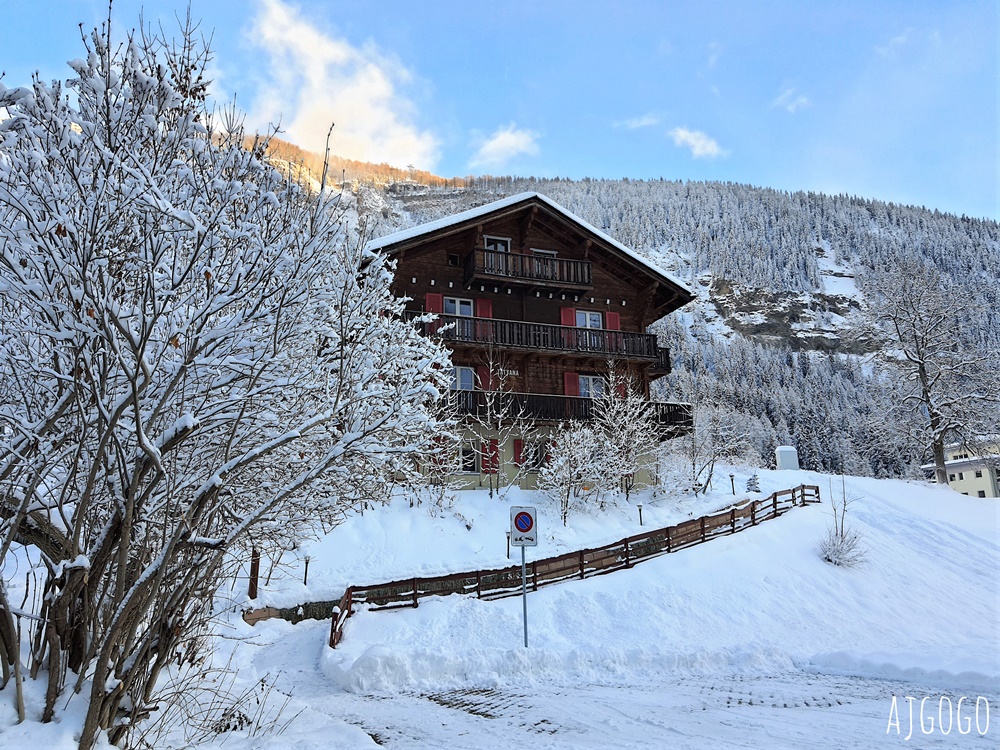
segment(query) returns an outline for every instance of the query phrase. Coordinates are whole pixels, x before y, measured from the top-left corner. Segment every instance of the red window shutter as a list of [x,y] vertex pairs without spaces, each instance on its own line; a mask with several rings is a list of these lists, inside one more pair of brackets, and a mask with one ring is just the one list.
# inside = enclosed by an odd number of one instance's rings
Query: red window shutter
[[605,315],[605,321],[606,329],[618,331],[621,330],[620,321],[620,313],[614,312],[607,312]]
[[443,313],[443,294],[435,293],[427,293],[425,297],[425,312]]
[[562,307],[560,310],[561,325],[566,326],[576,326],[576,312],[574,308]]
[[482,454],[481,459],[482,473],[497,473],[499,466],[499,451],[498,442],[495,438],[481,443]]
[[476,366],[476,371],[480,389],[484,391],[489,391],[493,390],[493,386],[491,374],[489,369],[486,365]]
[[627,389],[625,380],[622,378],[617,380],[616,386],[616,390],[619,397],[624,399],[627,395]]
[[564,391],[566,396],[579,396],[579,378],[578,373],[566,371],[564,374]]
[[493,318],[492,300],[483,298],[475,300],[475,311],[476,317],[485,318]]
[[524,462],[524,443],[523,439],[514,439],[514,461],[516,465],[521,466]]

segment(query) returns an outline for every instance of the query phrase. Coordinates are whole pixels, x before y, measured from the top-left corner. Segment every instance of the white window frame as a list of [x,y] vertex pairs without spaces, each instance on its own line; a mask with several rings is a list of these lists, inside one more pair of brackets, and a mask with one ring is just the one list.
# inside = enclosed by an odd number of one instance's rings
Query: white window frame
[[[479,451],[476,448],[475,444],[464,440],[459,447],[459,464],[458,469],[460,474],[480,474],[480,469]],[[472,456],[471,469],[467,468],[467,456]]]
[[[444,314],[459,317],[475,317],[475,304],[474,299],[448,296],[443,297]],[[469,309],[469,313],[465,314],[461,312],[461,303],[468,303]],[[454,312],[448,312],[449,300],[454,308]]]
[[[576,321],[576,327],[581,328],[603,330],[604,326],[604,314],[600,311],[584,310],[578,309],[575,311]],[[592,316],[596,316],[598,325],[592,325],[593,321]],[[581,325],[581,315],[584,315],[584,321]]]
[[531,441],[525,440],[523,443],[521,461],[523,468],[530,473],[538,472],[544,464],[545,458],[549,451],[549,449],[547,441],[539,440]]
[[[581,397],[590,398],[596,398],[603,394],[606,385],[605,378],[600,375],[582,375],[578,375],[579,393]],[[598,386],[595,393],[594,385]]]
[[[512,238],[506,237],[488,235],[484,235],[483,239],[484,243],[484,249],[496,252],[511,252]],[[503,249],[498,249],[494,247],[490,247],[490,241],[505,243],[506,247]]]
[[[477,378],[475,368],[464,366],[453,366],[452,370],[451,389],[457,391],[472,391],[476,390],[476,384]],[[469,381],[472,387],[468,388],[461,387],[462,381],[459,373],[468,373]]]

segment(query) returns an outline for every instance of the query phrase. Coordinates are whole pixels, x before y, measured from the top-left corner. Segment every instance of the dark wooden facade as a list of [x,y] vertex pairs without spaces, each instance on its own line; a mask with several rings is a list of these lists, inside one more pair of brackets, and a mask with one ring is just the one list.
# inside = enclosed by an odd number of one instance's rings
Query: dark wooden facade
[[[650,380],[669,372],[669,354],[645,329],[649,324],[692,300],[689,291],[644,260],[542,195],[524,194],[372,242],[370,247],[390,254],[397,262],[394,292],[409,299],[407,313],[437,312],[440,319],[423,325],[427,333],[441,336],[453,350],[453,365],[476,371],[476,389],[491,388],[490,370],[503,372],[503,390],[519,394],[538,420],[587,419],[590,411],[580,379],[606,374],[611,359],[648,397]],[[663,420],[690,424],[690,415],[681,405],[658,405]],[[466,395],[471,410],[477,397]]]

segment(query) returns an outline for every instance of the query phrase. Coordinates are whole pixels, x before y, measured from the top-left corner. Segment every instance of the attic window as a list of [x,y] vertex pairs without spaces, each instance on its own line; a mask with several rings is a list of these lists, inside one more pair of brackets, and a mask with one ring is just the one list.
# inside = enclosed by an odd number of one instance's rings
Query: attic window
[[448,254],[448,266],[458,267],[460,264],[460,258],[458,254]]

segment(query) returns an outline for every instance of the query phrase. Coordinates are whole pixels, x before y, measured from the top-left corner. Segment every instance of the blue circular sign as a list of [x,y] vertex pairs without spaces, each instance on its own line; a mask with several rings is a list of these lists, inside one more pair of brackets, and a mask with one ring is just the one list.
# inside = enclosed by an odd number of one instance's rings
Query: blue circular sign
[[533,527],[533,518],[529,513],[523,512],[515,514],[514,524],[518,531],[525,533],[529,532]]

